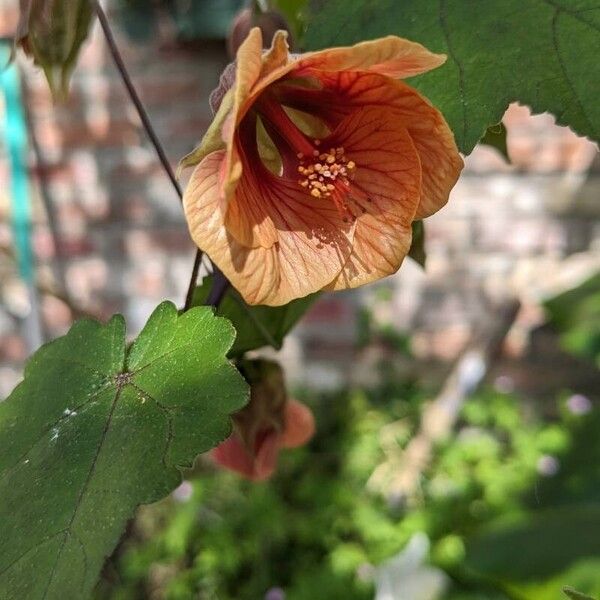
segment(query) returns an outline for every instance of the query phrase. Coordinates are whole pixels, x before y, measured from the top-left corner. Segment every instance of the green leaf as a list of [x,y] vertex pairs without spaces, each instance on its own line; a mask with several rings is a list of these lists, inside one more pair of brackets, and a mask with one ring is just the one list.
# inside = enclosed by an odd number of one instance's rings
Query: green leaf
[[594,82],[600,81],[600,62],[597,58],[600,41],[600,12],[597,0],[454,0],[401,1],[393,0],[313,0],[313,8],[304,43],[310,49],[350,44],[390,34],[398,35],[421,43],[433,51],[447,54],[448,59],[442,67],[409,81],[443,111],[463,152],[469,153],[490,125],[498,123],[510,102],[519,101],[532,107],[534,112],[552,112],[560,124],[571,126],[579,134],[600,141],[600,104]]
[[[237,357],[248,351],[265,346],[271,346],[277,349],[281,348],[284,339],[287,334],[318,297],[317,293],[295,300],[283,306],[274,307],[264,306],[248,306],[234,288],[229,288],[217,310],[217,314],[231,320],[237,332],[237,337],[229,353],[230,357]],[[212,276],[206,276],[203,280],[201,285],[196,288],[193,299],[193,306],[203,305],[207,300],[212,284]]]
[[92,2],[88,0],[21,0],[21,13],[14,44],[21,46],[26,53],[32,55],[35,63],[43,68],[53,95],[58,99],[66,96],[70,77],[76,63],[81,47],[88,35],[93,15]]
[[424,268],[426,263],[425,240],[425,234],[423,221],[419,220],[420,221],[413,221],[412,226],[412,240],[408,255],[411,258]]
[[600,274],[596,274],[578,286],[546,301],[545,307],[552,323],[561,334],[561,345],[567,351],[580,356],[590,358],[600,365]]
[[496,149],[509,164],[511,161],[508,153],[507,144],[507,132],[506,128],[502,122],[499,123],[491,126],[489,126],[479,143],[490,146]]
[[590,596],[581,593],[569,587],[564,587],[563,591],[566,596],[572,600],[596,600]]
[[180,468],[191,466],[198,453],[208,450],[226,437],[230,429],[228,414],[242,407],[247,398],[247,385],[225,357],[234,339],[234,330],[226,320],[214,317],[209,307],[195,308],[178,317],[175,305],[165,302],[157,308],[135,342],[126,351],[124,319],[116,315],[106,325],[90,320],[78,321],[66,335],[44,346],[29,360],[23,381],[0,408],[0,598],[55,599],[88,598],[104,561],[113,549],[138,504],[154,502],[172,491],[181,481]]
[[304,26],[306,7],[308,0],[274,0],[271,4],[276,9],[283,13],[291,28],[296,40],[301,36]]
[[[466,566],[479,574],[512,582],[527,581],[542,581],[557,573],[563,571],[577,560],[587,557],[596,557],[600,552],[600,538],[597,533],[600,526],[600,507],[594,504],[586,505],[575,505],[549,509],[525,515],[522,520],[512,523],[501,519],[476,535],[467,542],[467,551]],[[514,555],[518,548],[518,556]]]

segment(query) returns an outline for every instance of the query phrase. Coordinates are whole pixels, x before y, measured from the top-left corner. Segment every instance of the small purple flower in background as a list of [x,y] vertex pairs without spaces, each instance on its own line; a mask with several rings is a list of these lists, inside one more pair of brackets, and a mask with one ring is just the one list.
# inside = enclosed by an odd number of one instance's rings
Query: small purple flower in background
[[505,375],[500,375],[495,379],[494,384],[494,388],[497,392],[501,393],[508,394],[513,392],[515,388],[515,384],[513,378],[509,376]]
[[550,477],[555,476],[559,472],[560,466],[558,459],[553,456],[549,455],[542,455],[538,461],[537,466],[537,470],[539,474],[545,477]]
[[273,587],[267,591],[265,595],[264,600],[285,600],[285,593],[283,589],[278,587]]
[[567,407],[570,412],[575,415],[584,415],[588,413],[592,410],[592,404],[589,398],[581,394],[573,394],[567,401]]
[[193,486],[191,482],[184,480],[172,493],[173,498],[177,501],[183,503],[188,501],[191,499],[193,492]]

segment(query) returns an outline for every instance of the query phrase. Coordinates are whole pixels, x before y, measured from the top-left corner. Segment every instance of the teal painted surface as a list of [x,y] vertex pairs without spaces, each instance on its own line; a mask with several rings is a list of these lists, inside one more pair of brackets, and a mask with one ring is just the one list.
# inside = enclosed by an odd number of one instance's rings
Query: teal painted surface
[[245,0],[196,0],[185,2],[178,2],[171,0],[160,0],[159,4],[161,11],[149,10],[147,0],[119,0],[115,4],[118,8],[118,15],[119,23],[131,38],[140,41],[148,41],[157,35],[159,15],[160,11],[170,15],[174,22],[178,39],[185,41],[208,40],[217,40],[226,38],[231,22],[235,15],[245,4]]
[[[27,163],[28,145],[26,122],[22,102],[19,75],[15,64],[11,63],[8,67],[0,69],[0,92],[3,97],[5,107],[4,112],[4,122],[0,124],[0,134],[7,149],[10,163],[11,186],[10,191],[12,215],[12,221],[14,241],[20,275],[28,282],[33,282],[33,258],[31,246],[31,205]],[[6,43],[0,47],[0,65],[7,65],[10,55],[10,49]]]

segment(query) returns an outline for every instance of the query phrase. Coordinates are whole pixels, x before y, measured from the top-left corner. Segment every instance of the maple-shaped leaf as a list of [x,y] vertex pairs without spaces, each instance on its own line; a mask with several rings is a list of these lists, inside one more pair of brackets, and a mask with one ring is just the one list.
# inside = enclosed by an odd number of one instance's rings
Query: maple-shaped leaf
[[160,304],[130,348],[126,346],[124,318],[115,315],[106,325],[92,320],[81,320],[64,336],[40,348],[27,363],[24,379],[0,408],[0,598],[55,599],[88,598],[106,557],[110,555],[138,504],[156,501],[174,489],[181,481],[180,467],[191,467],[196,456],[221,442],[231,430],[228,415],[247,401],[247,387],[241,376],[225,358],[236,334],[228,320],[216,317],[210,307],[197,307],[179,316],[173,303]]

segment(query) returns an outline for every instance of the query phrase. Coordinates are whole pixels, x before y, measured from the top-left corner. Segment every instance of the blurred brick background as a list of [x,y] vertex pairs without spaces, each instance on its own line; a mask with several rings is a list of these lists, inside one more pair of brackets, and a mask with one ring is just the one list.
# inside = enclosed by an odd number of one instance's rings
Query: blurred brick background
[[[526,107],[511,105],[505,117],[511,166],[494,149],[479,146],[466,161],[466,169],[447,207],[426,222],[428,262],[425,272],[407,259],[399,274],[375,286],[322,298],[287,343],[282,353],[293,379],[332,387],[350,378],[349,360],[356,358],[357,310],[363,304],[371,307],[376,322],[413,335],[412,352],[426,363],[453,361],[479,326],[496,317],[498,305],[507,298],[518,297],[524,305],[510,340],[517,353],[531,329],[543,322],[540,301],[600,269],[600,166],[596,145],[555,124],[551,115],[532,116]],[[53,106],[43,74],[22,57],[18,59],[32,135],[40,150],[30,152],[35,227],[32,235],[41,286],[65,290],[75,306],[102,318],[118,311],[126,315],[131,335],[137,331],[155,305],[165,297],[182,303],[195,250],[186,231],[179,202],[154,154],[117,76],[99,29],[95,26],[73,77],[68,104]],[[124,59],[173,165],[199,141],[211,118],[207,98],[227,60],[223,43],[213,41],[184,46],[161,34],[150,43],[135,43],[115,28]],[[10,254],[11,242],[9,169],[5,147],[0,139],[0,398],[6,395],[17,380],[28,351],[21,329],[30,307]],[[40,294],[44,339],[50,339],[66,331],[74,315],[68,305],[51,293]],[[16,21],[16,0],[0,0],[0,36],[12,36]]]

